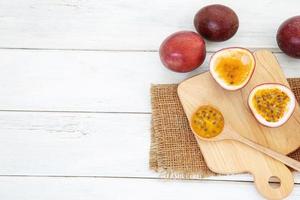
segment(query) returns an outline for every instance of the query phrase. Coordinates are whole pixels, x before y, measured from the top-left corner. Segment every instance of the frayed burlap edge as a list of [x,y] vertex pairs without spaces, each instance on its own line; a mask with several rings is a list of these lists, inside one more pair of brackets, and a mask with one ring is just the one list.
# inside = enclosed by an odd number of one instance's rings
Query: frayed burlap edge
[[150,169],[158,173],[159,173],[160,177],[171,179],[194,179],[205,178],[211,176],[216,176],[220,175],[213,172],[207,168],[205,167],[200,171],[202,172],[190,172],[186,170],[175,170],[171,168],[164,167],[159,165],[158,162],[159,157],[158,156],[156,139],[153,126],[153,122],[151,119],[151,142],[150,146],[149,165]]
[[[151,138],[149,162],[150,169],[159,173],[161,177],[176,179],[185,179],[202,178],[220,175],[211,171],[206,164],[198,146],[196,152],[198,156],[197,161],[192,163],[186,162],[180,163],[176,162],[177,159],[181,160],[185,156],[191,156],[192,153],[194,159],[195,155],[185,148],[184,145],[193,146],[197,145],[194,138],[194,142],[190,137],[187,143],[183,144],[179,142],[181,138],[176,139],[172,138],[167,138],[171,135],[165,134],[169,132],[170,127],[165,128],[164,126],[168,119],[164,120],[166,118],[184,118],[186,117],[182,115],[183,111],[177,95],[177,84],[160,84],[154,85],[154,83],[151,87],[152,120],[151,121]],[[300,100],[300,78],[287,79],[298,101]],[[294,152],[288,155],[296,160],[300,160],[300,148]],[[180,126],[174,128],[179,129],[187,129],[183,131],[188,135],[192,134],[189,128]],[[164,149],[164,141],[169,147]],[[186,139],[184,134],[180,134],[178,135]],[[177,112],[172,112],[170,108],[174,109]],[[174,148],[175,152],[172,152],[172,148]],[[156,92],[161,89],[164,91]],[[177,158],[174,154],[178,154]],[[164,98],[169,100],[164,101]],[[179,119],[180,123],[182,119]],[[194,167],[188,166],[193,165]],[[158,94],[162,96],[157,96]],[[171,95],[169,99],[169,95]]]

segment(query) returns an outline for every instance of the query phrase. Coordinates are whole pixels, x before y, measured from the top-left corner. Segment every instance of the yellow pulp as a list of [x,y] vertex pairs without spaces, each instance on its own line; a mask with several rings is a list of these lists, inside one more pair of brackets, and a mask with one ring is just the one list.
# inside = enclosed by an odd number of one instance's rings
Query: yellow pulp
[[205,105],[207,106],[203,106],[199,107],[192,117],[191,126],[194,132],[198,135],[205,138],[210,138],[214,137],[218,135],[222,132],[224,125],[224,120],[223,116],[220,111],[219,111],[211,106]]
[[276,122],[280,120],[284,115],[285,112],[287,108],[288,103],[290,102],[290,98],[286,93],[282,91],[277,88],[274,88],[270,89],[261,89],[257,91],[256,92],[252,100],[252,102],[256,110],[266,121],[271,122]]
[[[235,55],[220,57],[216,63],[216,67],[215,70],[222,80],[223,79],[227,84],[235,86],[241,84],[247,79],[251,72],[252,71],[253,63],[252,59],[249,58],[249,56],[239,52],[234,54]],[[242,59],[247,59],[247,63],[243,63]]]

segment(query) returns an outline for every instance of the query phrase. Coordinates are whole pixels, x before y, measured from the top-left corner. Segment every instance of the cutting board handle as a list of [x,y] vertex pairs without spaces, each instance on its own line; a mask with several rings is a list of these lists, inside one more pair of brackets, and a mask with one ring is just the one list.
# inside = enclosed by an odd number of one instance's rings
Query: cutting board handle
[[[289,195],[293,189],[294,183],[294,181],[293,176],[291,172],[286,166],[282,164],[283,165],[270,165],[265,167],[265,169],[264,170],[261,166],[258,168],[254,168],[253,174],[254,178],[255,185],[257,189],[265,198],[270,199],[283,199]],[[279,183],[274,184],[270,184],[270,181],[274,181],[279,180]],[[276,161],[274,160],[274,162],[278,162]],[[276,168],[274,167],[272,166],[276,166]]]

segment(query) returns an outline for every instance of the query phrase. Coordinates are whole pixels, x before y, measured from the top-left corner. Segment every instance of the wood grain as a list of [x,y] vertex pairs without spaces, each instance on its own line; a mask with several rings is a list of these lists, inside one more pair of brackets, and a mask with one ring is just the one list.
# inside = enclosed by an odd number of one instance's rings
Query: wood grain
[[[2,141],[0,147],[0,176],[18,175],[25,176],[86,176],[91,177],[95,176],[108,177],[131,177],[154,178],[160,178],[160,174],[154,172],[150,170],[148,165],[149,157],[148,158],[150,139],[150,120],[151,116],[148,114],[129,114],[99,113],[74,113],[70,112],[66,113],[46,112],[0,112],[0,141]],[[237,181],[253,181],[253,177],[246,174],[240,174],[232,176],[220,176],[206,178],[210,180]],[[300,184],[300,175],[298,172],[295,176],[295,182]],[[120,153],[120,149],[127,149]]]
[[[189,0],[184,2],[177,0],[153,1],[149,2],[134,0],[127,1],[121,0],[11,0],[0,2],[0,54],[1,58],[0,79],[0,110],[10,110],[9,112],[0,111],[0,163],[0,197],[5,200],[60,199],[185,199],[199,199],[199,194],[207,199],[260,199],[252,184],[243,181],[253,181],[252,177],[245,174],[230,176],[209,177],[210,180],[224,180],[220,182],[202,181],[168,181],[152,180],[160,176],[148,169],[148,153],[150,141],[150,114],[100,113],[96,112],[150,112],[149,89],[151,83],[177,83],[200,72],[207,70],[206,64],[194,72],[186,74],[176,74],[162,67],[156,51],[162,40],[172,32],[185,29],[193,30],[192,19],[195,12],[204,5],[216,2],[212,0]],[[206,43],[210,52],[223,47],[240,46],[255,48],[269,47],[278,52],[274,34],[281,21],[293,15],[299,14],[299,1],[291,0],[288,4],[284,1],[256,0],[241,3],[233,0],[222,0],[217,2],[227,4],[236,11],[240,19],[240,28],[235,37],[224,43]],[[299,62],[282,54],[277,54],[286,76],[293,77],[300,77]],[[90,176],[86,178],[52,177],[26,177],[29,176]],[[289,199],[300,199],[299,185]],[[296,182],[300,183],[300,174],[296,173]],[[124,100],[129,94],[134,101]],[[112,152],[114,159],[105,152]],[[106,178],[92,178],[93,176],[102,176]],[[116,144],[120,148],[112,151]],[[67,49],[52,51],[46,49]],[[45,49],[40,51],[27,49]],[[25,177],[13,177],[20,174]],[[130,176],[139,178],[131,180]],[[25,110],[20,113],[15,110]],[[107,178],[113,176],[122,178]]]
[[[0,47],[19,48],[33,48],[76,49],[127,50],[157,50],[160,44],[164,38],[175,31],[184,30],[194,30],[193,23],[193,17],[198,10],[205,5],[217,3],[213,0],[186,0],[184,3],[180,0],[155,0],[147,2],[138,0],[132,0],[128,1],[120,0],[91,0],[87,1],[81,0],[11,0],[9,1],[0,1]],[[240,25],[238,32],[233,38],[225,42],[219,43],[214,43],[208,42],[207,46],[209,51],[213,51],[224,47],[235,46],[239,46],[251,48],[274,48],[278,51],[275,38],[276,31],[281,22],[291,16],[299,14],[299,5],[298,0],[289,0],[289,2],[265,0],[266,1],[255,0],[238,3],[234,0],[219,0],[218,3],[227,5],[234,9],[239,17]]]
[[[184,74],[172,72],[161,65],[157,52],[106,52],[84,51],[52,51],[30,50],[0,50],[1,63],[3,67],[0,70],[0,110],[61,111],[80,111],[103,112],[151,112],[149,93],[151,83],[178,83],[187,78],[202,72],[207,71],[208,63],[211,54],[208,54],[205,63],[199,68],[191,73]],[[287,77],[300,77],[299,65],[297,59],[291,59],[282,54],[276,54]],[[135,101],[127,101],[123,99],[129,96]],[[113,75],[113,78],[107,75]]]
[[[91,178],[39,177],[0,177],[0,196],[6,200],[26,200],[41,199],[45,200],[62,199],[82,200],[109,199],[120,199],[129,200],[136,199],[151,200],[155,199],[162,200],[177,200],[189,198],[191,200],[198,200],[200,195],[202,199],[221,199],[240,200],[241,196],[245,200],[263,199],[255,191],[252,183],[242,182],[205,181],[185,180],[168,180],[146,179],[118,178]],[[290,200],[300,198],[300,185],[296,185],[296,189],[290,196]]]
[[[256,142],[275,150],[286,154],[293,151],[299,147],[300,143],[300,120],[300,112],[297,105],[293,115],[285,125],[275,129],[265,127],[259,124],[252,115],[247,105],[247,101],[248,95],[252,88],[259,84],[266,82],[277,82],[287,85],[287,82],[276,59],[271,52],[265,50],[261,50],[254,53],[256,60],[256,68],[252,78],[246,87],[239,91],[234,92],[230,92],[223,89],[215,82],[209,73],[202,74],[187,80],[180,84],[178,88],[178,93],[188,118],[190,119],[194,111],[201,105],[214,105],[221,111],[225,118],[225,122],[242,135]],[[288,169],[281,163],[272,159],[271,158],[256,151],[249,147],[235,141],[208,142],[197,139],[199,145],[207,163],[210,169],[216,172],[228,174],[232,173],[249,172],[254,175],[257,188],[266,198],[276,199],[285,197],[291,192],[293,179]],[[268,179],[272,176],[277,176],[281,181],[281,186],[276,189],[271,188],[268,183]],[[255,162],[255,165],[250,164]]]

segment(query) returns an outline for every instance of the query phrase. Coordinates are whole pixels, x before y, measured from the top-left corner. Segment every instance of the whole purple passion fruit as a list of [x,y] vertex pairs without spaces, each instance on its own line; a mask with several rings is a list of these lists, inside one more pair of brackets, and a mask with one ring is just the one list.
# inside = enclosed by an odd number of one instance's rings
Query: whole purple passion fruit
[[213,4],[215,5],[211,5],[204,7],[198,11],[194,18],[194,25],[198,33],[208,40],[215,41],[223,41],[227,40],[233,36],[237,31],[239,26],[239,22],[238,17],[234,11],[230,8],[226,6],[218,4]]
[[288,19],[282,23],[278,29],[277,34],[277,38],[276,36],[278,46],[283,52],[292,57],[296,58],[300,58],[300,15]]

